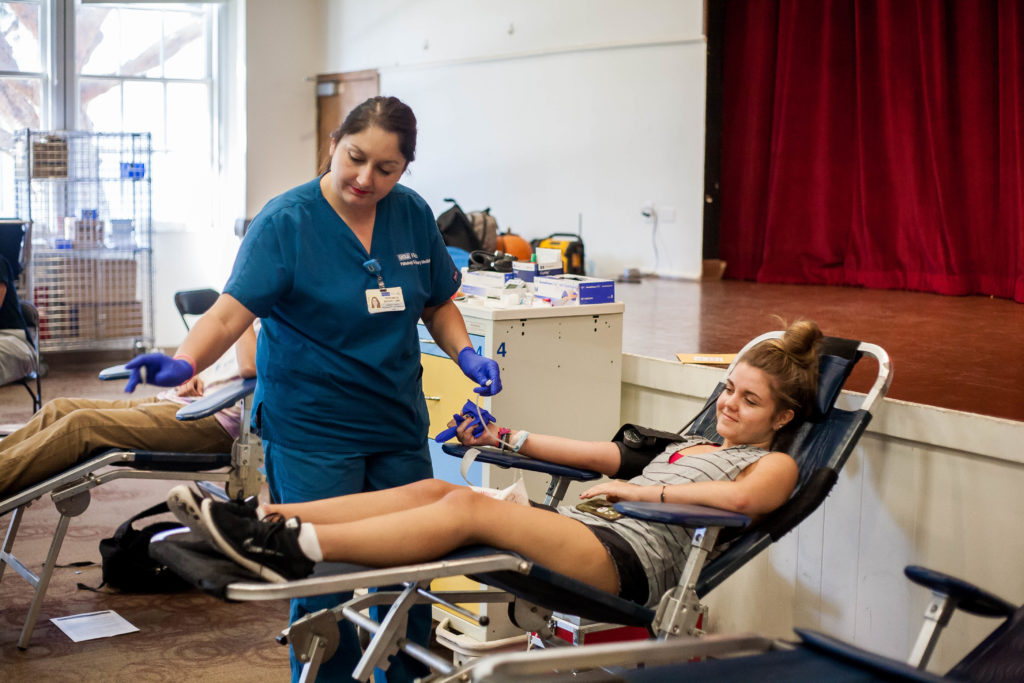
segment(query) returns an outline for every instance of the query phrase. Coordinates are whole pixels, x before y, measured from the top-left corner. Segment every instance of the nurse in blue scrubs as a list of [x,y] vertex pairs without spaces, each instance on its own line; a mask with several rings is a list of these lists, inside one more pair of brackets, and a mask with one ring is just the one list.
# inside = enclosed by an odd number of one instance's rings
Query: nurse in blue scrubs
[[[433,475],[426,441],[428,420],[422,388],[417,323],[421,318],[436,342],[478,386],[477,393],[493,396],[501,387],[498,365],[473,351],[461,314],[450,299],[460,285],[460,275],[446,249],[429,206],[417,193],[397,183],[415,153],[416,121],[411,109],[394,97],[374,97],[357,107],[331,136],[330,166],[322,175],[271,200],[251,222],[222,295],[192,329],[174,357],[150,353],[130,361],[129,392],[140,380],[170,387],[181,383],[216,360],[257,316],[263,320],[257,353],[258,383],[254,399],[254,418],[263,440],[271,496],[275,502],[294,503],[398,486]],[[352,626],[344,626],[338,653],[321,668],[320,680],[348,680],[360,652]],[[292,601],[292,619],[339,603],[339,595]],[[388,672],[388,681],[403,680],[403,665],[397,661]],[[429,611],[420,620],[418,641],[429,631]],[[293,679],[299,663],[293,658]]]

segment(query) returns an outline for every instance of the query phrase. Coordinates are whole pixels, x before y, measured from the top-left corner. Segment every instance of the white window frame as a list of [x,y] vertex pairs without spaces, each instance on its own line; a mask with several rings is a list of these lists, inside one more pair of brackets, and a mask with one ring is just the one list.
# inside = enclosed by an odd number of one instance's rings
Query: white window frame
[[[124,7],[133,4],[219,4],[207,44],[208,77],[211,82],[210,103],[211,167],[218,180],[218,206],[214,207],[210,226],[169,227],[154,217],[153,228],[156,232],[197,231],[224,226],[230,231],[234,219],[244,207],[244,181],[235,177],[241,167],[244,179],[244,164],[234,158],[244,154],[244,85],[235,84],[235,74],[229,71],[237,59],[239,40],[236,35],[244,10],[240,0],[179,0],[168,2],[153,0],[26,0],[40,5],[40,36],[42,72],[4,72],[0,75],[41,79],[42,86],[41,130],[75,129],[78,124],[79,102],[79,78],[75,56],[75,13],[79,5],[96,4]],[[109,78],[121,82],[136,81],[168,83],[197,81],[195,79],[87,76],[86,78]],[[155,182],[167,181],[156,177]]]

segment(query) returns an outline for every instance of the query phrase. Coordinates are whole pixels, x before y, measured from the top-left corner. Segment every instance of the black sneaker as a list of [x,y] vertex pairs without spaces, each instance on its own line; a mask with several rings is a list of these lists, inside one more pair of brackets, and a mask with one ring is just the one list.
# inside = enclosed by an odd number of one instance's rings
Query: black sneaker
[[167,503],[170,510],[183,525],[194,528],[199,524],[200,520],[202,498],[186,485],[177,485],[168,492]]
[[284,519],[281,515],[272,514],[260,521],[238,515],[228,503],[219,503],[204,498],[201,510],[202,520],[215,546],[229,558],[267,580],[280,583],[303,578],[312,573],[315,563],[302,552],[298,542],[300,523],[298,518]]
[[[212,541],[212,536],[206,528],[201,515],[201,505],[204,498],[200,493],[185,485],[179,485],[172,488],[168,494],[167,503],[170,510],[182,524],[189,527],[207,541]],[[258,499],[254,496],[242,501],[231,500],[225,504],[226,510],[232,514],[241,518],[257,519]]]

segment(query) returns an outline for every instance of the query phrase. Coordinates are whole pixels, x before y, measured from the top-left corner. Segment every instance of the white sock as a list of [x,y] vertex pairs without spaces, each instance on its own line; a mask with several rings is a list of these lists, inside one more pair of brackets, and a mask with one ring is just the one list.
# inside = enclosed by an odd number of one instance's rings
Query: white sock
[[314,527],[312,523],[302,523],[300,527],[298,538],[299,547],[309,559],[315,562],[319,562],[323,561],[323,554]]

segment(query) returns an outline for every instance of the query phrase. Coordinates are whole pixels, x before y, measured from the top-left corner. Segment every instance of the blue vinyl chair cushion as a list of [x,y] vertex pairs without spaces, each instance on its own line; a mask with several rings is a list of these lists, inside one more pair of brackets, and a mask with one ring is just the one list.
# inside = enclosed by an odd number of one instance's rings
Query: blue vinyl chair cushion
[[[594,588],[582,582],[550,570],[533,562],[527,574],[512,572],[495,572],[469,576],[471,578],[492,587],[507,591],[530,602],[534,602],[554,611],[577,615],[586,619],[609,622],[623,625],[649,627],[654,617],[654,611],[630,601]],[[461,548],[449,554],[445,559],[462,559],[494,554],[514,554],[507,551],[481,545],[475,545]]]

